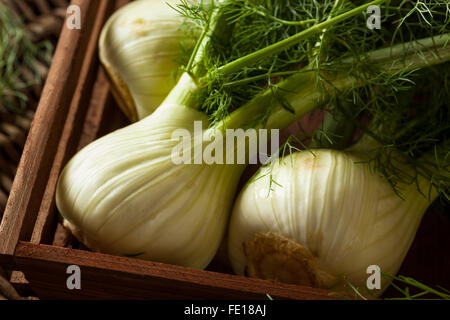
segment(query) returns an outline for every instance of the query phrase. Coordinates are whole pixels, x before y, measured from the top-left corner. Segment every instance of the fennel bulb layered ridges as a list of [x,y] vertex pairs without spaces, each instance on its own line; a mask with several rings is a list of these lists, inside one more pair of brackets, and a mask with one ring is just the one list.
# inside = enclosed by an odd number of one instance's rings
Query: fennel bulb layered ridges
[[174,5],[179,1],[173,0],[168,1],[156,0],[139,0],[125,6],[113,14],[103,29],[99,42],[99,54],[102,63],[113,81],[117,98],[122,108],[129,118],[135,121],[141,119],[150,114],[159,106],[170,91],[175,85],[177,80],[174,74],[178,67],[177,60],[182,52],[182,44],[193,46],[195,39],[188,39],[185,31],[181,30],[183,19],[168,3]]
[[[366,271],[369,266],[378,265],[384,273],[396,274],[411,244],[423,215],[433,199],[428,199],[419,192],[416,185],[409,186],[404,191],[402,200],[382,177],[372,172],[366,163],[361,163],[365,157],[354,153],[326,150],[313,150],[314,155],[307,151],[294,154],[260,171],[252,182],[240,194],[235,205],[230,223],[229,240],[229,253],[233,268],[236,273],[266,278],[271,277],[278,280],[339,290],[346,285],[346,279],[355,285],[365,286],[368,275]],[[268,246],[270,239],[270,249],[258,248],[258,246]],[[255,256],[255,250],[266,257]],[[246,252],[248,246],[254,252]],[[382,290],[388,284],[383,281]],[[292,266],[286,269],[282,264]]]
[[[181,142],[172,138],[173,131],[181,128],[192,131],[194,121],[201,121],[207,126],[209,122],[204,114],[184,106],[166,102],[150,116],[130,126],[112,133],[94,142],[82,150],[70,161],[61,174],[57,189],[56,199],[58,208],[65,220],[65,224],[75,235],[81,241],[91,249],[107,253],[135,257],[195,268],[205,268],[214,256],[223,238],[236,189],[243,167],[234,165],[177,165],[172,162],[171,157],[174,147]],[[192,149],[198,142],[192,141]]]

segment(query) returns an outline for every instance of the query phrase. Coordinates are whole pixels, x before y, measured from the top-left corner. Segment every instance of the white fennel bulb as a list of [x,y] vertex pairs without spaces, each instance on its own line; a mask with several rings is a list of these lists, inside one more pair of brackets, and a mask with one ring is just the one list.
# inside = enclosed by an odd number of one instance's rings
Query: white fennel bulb
[[[229,231],[229,256],[234,270],[237,274],[342,291],[348,280],[356,286],[365,286],[368,278],[367,267],[375,265],[388,274],[396,274],[412,242],[421,220],[431,201],[421,194],[415,184],[406,187],[400,198],[389,183],[370,169],[367,164],[360,163],[364,158],[358,153],[324,150],[296,153],[269,167],[263,168],[240,194],[233,210]],[[375,290],[376,294],[380,294],[388,284],[382,279],[381,290]]]
[[[194,121],[203,121],[204,126],[208,126],[208,119],[203,113],[187,107],[178,99],[180,91],[188,91],[195,86],[189,76],[182,76],[178,85],[164,103],[149,117],[101,138],[81,150],[65,167],[59,179],[56,196],[56,202],[65,224],[79,240],[93,250],[118,255],[129,256],[201,269],[206,267],[214,256],[224,236],[238,182],[244,168],[234,165],[204,165],[186,164],[176,165],[172,159],[172,151],[181,142],[171,136],[176,129],[193,130]],[[211,134],[207,129],[202,132],[206,135]]]
[[183,19],[177,11],[168,4],[174,6],[180,1],[174,0],[139,0],[127,4],[112,15],[103,28],[99,43],[99,55],[102,63],[108,73],[113,84],[113,91],[116,99],[127,116],[133,121],[139,120],[152,113],[161,103],[175,85],[177,80],[174,75],[178,67],[177,59],[181,56],[183,47],[188,48],[194,45],[195,40],[188,37],[186,32],[182,30]]

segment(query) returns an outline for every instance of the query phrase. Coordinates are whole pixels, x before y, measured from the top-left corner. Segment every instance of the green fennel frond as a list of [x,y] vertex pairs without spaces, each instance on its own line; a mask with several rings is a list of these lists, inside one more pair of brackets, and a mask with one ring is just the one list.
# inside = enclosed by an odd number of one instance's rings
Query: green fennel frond
[[[201,110],[207,113],[213,122],[218,122],[260,93],[269,88],[274,89],[274,96],[279,82],[297,72],[312,72],[311,79],[317,82],[318,88],[326,86],[326,77],[321,77],[322,73],[345,72],[363,81],[367,90],[371,90],[374,85],[390,87],[393,95],[407,85],[411,70],[404,72],[398,70],[393,74],[388,72],[380,74],[379,69],[365,57],[374,50],[450,32],[448,5],[441,1],[388,1],[383,5],[382,30],[371,30],[366,27],[367,14],[362,14],[336,24],[327,29],[326,43],[317,55],[317,44],[323,42],[322,34],[316,34],[280,53],[262,60],[255,66],[248,66],[236,72],[223,76],[215,72],[217,68],[249,54],[292,36],[330,18],[346,12],[369,1],[342,1],[330,0],[318,1],[304,0],[300,1],[278,0],[229,0],[216,3],[227,18],[230,36],[227,40],[213,37],[204,50],[203,58],[197,63],[202,64],[201,70],[210,70],[205,87],[209,88],[205,93]],[[211,1],[202,1],[198,4],[189,6],[188,2],[184,1],[178,10],[185,16],[205,28],[209,22]],[[374,103],[383,102],[381,96],[371,92]],[[351,58],[351,64],[341,63],[346,58]],[[422,48],[417,48],[417,56],[422,55]],[[353,100],[358,103],[359,98],[356,92]],[[289,109],[289,105],[281,104]]]

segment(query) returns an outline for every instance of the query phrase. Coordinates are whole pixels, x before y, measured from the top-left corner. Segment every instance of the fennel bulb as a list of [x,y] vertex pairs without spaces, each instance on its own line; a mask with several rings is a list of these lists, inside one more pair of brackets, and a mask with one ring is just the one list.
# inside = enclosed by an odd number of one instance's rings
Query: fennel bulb
[[178,67],[177,59],[181,55],[183,46],[187,48],[195,45],[195,39],[187,37],[186,31],[180,30],[184,19],[172,8],[168,4],[175,5],[180,1],[174,0],[139,0],[127,4],[112,15],[104,26],[99,41],[99,55],[102,63],[108,73],[113,84],[113,93],[120,106],[130,120],[137,121],[152,113],[162,102],[176,83],[175,73]]
[[[235,204],[230,222],[228,243],[230,260],[234,270],[237,274],[335,290],[342,290],[346,284],[346,279],[352,284],[365,287],[368,277],[367,268],[372,265],[380,266],[382,272],[396,274],[412,242],[423,215],[437,195],[436,191],[429,200],[420,193],[416,185],[405,186],[401,199],[386,180],[372,171],[366,163],[358,163],[365,159],[365,153],[356,151],[348,152],[323,149],[295,153],[268,167],[263,167],[240,194]],[[388,284],[382,279],[380,294]],[[428,190],[425,182],[421,186],[425,194]]]
[[[64,224],[77,238],[91,249],[112,254],[130,256],[200,269],[205,268],[214,256],[223,238],[237,186],[243,167],[234,165],[176,165],[171,159],[172,151],[179,142],[171,137],[174,130],[182,128],[192,132],[194,121],[209,122],[204,114],[177,102],[169,95],[166,101],[151,115],[145,119],[101,138],[80,151],[67,165],[61,175],[57,187],[56,204],[65,220]],[[189,76],[184,75],[176,88],[185,89],[195,85]],[[204,130],[205,136],[211,132]]]

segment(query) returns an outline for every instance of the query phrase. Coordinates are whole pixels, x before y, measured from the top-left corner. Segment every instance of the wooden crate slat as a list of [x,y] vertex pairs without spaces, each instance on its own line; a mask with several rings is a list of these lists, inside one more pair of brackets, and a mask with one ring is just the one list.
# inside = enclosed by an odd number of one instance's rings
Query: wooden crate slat
[[[323,290],[268,281],[187,268],[142,260],[114,256],[86,251],[20,242],[15,253],[15,261],[30,282],[34,291],[42,297],[51,298],[57,297],[91,299],[239,299],[268,299],[267,294],[276,299],[335,299]],[[66,283],[68,276],[66,272],[68,265],[78,265],[81,269],[82,290],[67,290]]]
[[65,26],[62,31],[53,62],[30,131],[18,169],[0,228],[0,255],[12,255],[19,239],[24,234],[31,233],[45,188],[47,179],[50,172],[53,158],[57,148],[59,139],[82,66],[84,57],[89,40],[88,36],[93,30],[96,15],[101,3],[108,0],[95,1],[83,0],[73,0],[72,3],[79,6],[81,10],[81,20],[82,26],[81,30],[71,30]]
[[[100,136],[101,125],[104,120],[108,118],[107,109],[109,105],[114,104],[113,98],[111,94],[110,85],[105,71],[101,68],[100,68],[97,81],[93,93],[89,109],[87,114],[78,146],[79,151]],[[114,107],[118,107],[115,104]]]
[[32,291],[31,286],[29,282],[25,277],[25,276],[22,272],[18,271],[13,271],[10,278],[10,282],[21,297],[36,297],[36,294]]
[[[104,23],[114,8],[114,1],[102,1],[98,10],[99,10],[86,52],[83,65],[74,95],[67,116],[61,139],[57,148],[56,153],[41,204],[38,215],[31,238],[31,242],[38,244],[43,242],[48,243],[51,239],[47,232],[52,229],[52,224],[55,220],[56,211],[55,198],[56,186],[60,173],[67,162],[76,152],[89,104],[90,99],[96,97],[100,90],[98,85],[93,89],[97,78],[101,77],[99,69],[98,52],[97,48],[98,38]],[[106,103],[106,99],[102,101],[96,100],[97,104],[92,107],[96,108],[101,103]],[[102,81],[100,85],[107,85],[106,81]],[[41,237],[46,235],[45,240]]]

